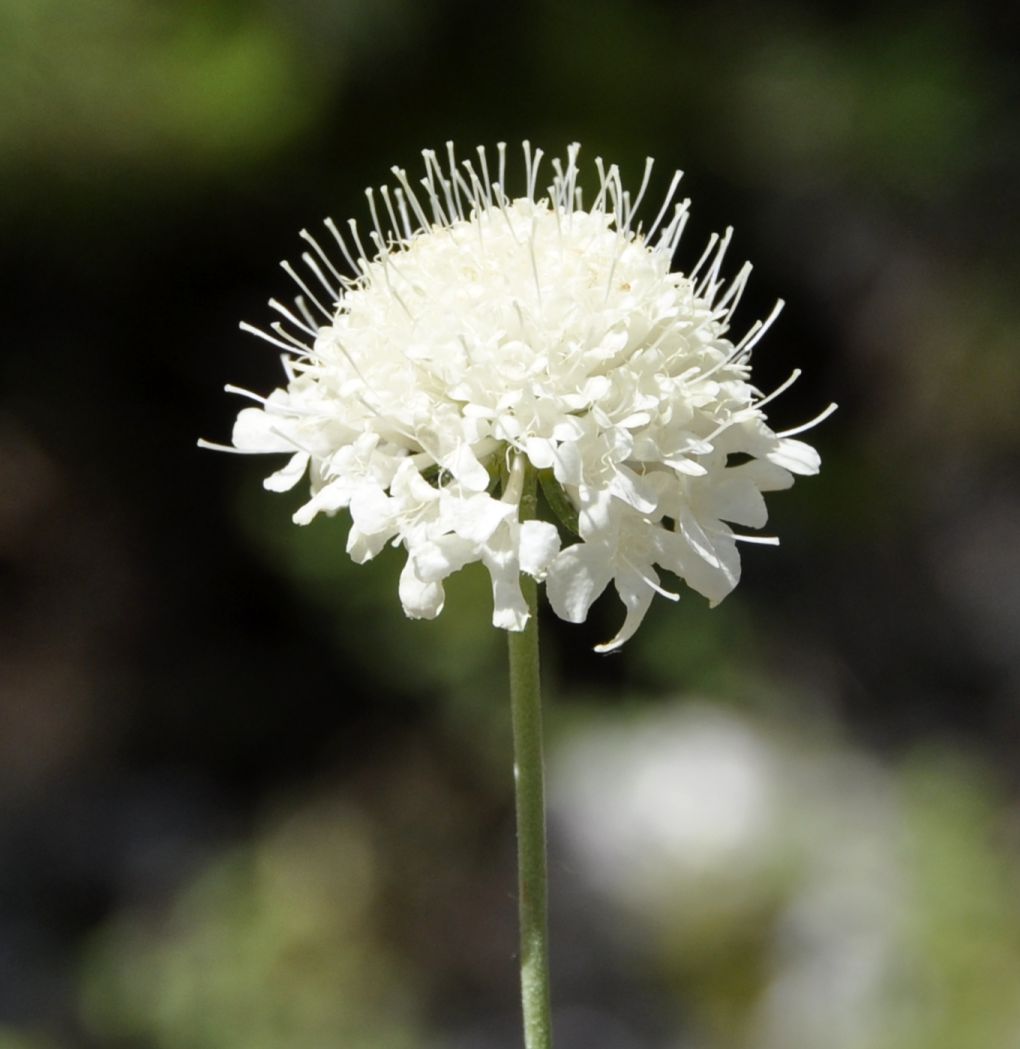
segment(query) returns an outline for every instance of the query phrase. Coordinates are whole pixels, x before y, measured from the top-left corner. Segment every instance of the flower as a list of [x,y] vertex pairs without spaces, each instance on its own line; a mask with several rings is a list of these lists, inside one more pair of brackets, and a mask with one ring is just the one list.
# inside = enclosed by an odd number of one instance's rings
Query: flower
[[[732,232],[714,238],[689,275],[670,269],[690,203],[675,201],[678,172],[650,226],[633,224],[653,171],[650,158],[636,199],[623,190],[618,168],[597,162],[598,192],[587,206],[578,185],[577,144],[553,165],[551,186],[537,192],[542,152],[524,144],[526,192],[514,200],[507,193],[505,145],[499,144],[495,179],[481,147],[476,162],[457,162],[451,143],[444,161],[427,150],[419,190],[395,167],[396,186],[367,191],[370,249],[353,220],[344,234],[330,219],[324,223],[349,273],[305,230],[304,274],[282,263],[300,291],[292,307],[270,300],[280,319],[267,330],[241,325],[282,350],[287,383],[265,398],[228,386],[258,403],[239,412],[230,451],[290,454],[287,463],[264,482],[273,491],[289,490],[309,472],[312,496],[293,516],[297,524],[346,508],[352,521],[346,548],[355,562],[369,561],[388,543],[407,551],[398,593],[408,616],[432,618],[442,611],[444,578],[470,562],[482,561],[492,577],[495,626],[521,631],[530,615],[519,584],[522,571],[544,581],[551,608],[563,619],[579,623],[611,581],[627,609],[623,627],[600,651],[616,648],[636,631],[655,593],[675,598],[660,582],[657,567],[672,572],[716,604],[738,583],[740,562],[733,525],[759,529],[767,519],[762,494],[819,470],[819,456],[792,435],[816,423],[777,435],[767,425],[762,407],[797,378],[765,397],[750,381],[750,353],[781,307],[734,344],[726,335],[751,267],[745,265],[728,284],[719,274]],[[533,470],[569,542],[549,520],[521,520],[521,492]]]

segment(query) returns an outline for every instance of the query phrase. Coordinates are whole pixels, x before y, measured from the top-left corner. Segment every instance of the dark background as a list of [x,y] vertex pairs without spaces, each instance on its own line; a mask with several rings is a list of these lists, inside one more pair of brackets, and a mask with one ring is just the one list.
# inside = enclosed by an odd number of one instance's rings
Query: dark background
[[600,659],[590,648],[614,633],[620,610],[610,596],[580,628],[546,618],[544,641],[552,789],[554,993],[562,1049],[1001,1049],[1020,1038],[1019,790],[1020,565],[1018,419],[1016,20],[1006,5],[602,2],[303,1],[0,0],[0,277],[5,335],[0,364],[0,1048],[500,1047],[517,1045],[510,759],[502,639],[489,628],[486,579],[464,572],[436,623],[407,623],[396,600],[397,553],[360,568],[345,559],[343,520],[290,525],[299,498],[261,491],[272,464],[197,450],[196,437],[226,440],[239,403],[220,392],[227,381],[267,392],[281,380],[275,353],[236,330],[239,319],[266,322],[265,299],[288,292],[275,260],[300,254],[299,228],[363,213],[362,191],[430,147],[530,140],[555,156],[577,139],[588,184],[601,154],[637,185],[646,154],[656,156],[659,189],[678,166],[694,209],[677,264],[693,265],[709,232],[735,225],[732,269],[749,257],[757,267],[739,316],[746,326],[783,296],[787,310],[756,352],[756,381],[770,388],[799,365],[805,378],[771,409],[776,425],[794,426],[836,399],[841,410],[814,433],[824,470],[769,502],[779,550],[746,548],[741,588],[712,612],[696,594],[655,610],[621,655]]

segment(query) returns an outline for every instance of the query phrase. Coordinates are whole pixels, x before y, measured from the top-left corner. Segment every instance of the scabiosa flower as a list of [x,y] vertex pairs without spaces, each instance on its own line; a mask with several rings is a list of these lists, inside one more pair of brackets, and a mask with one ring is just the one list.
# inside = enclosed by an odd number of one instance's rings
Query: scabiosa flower
[[[239,412],[231,451],[289,454],[288,462],[264,482],[271,491],[289,490],[309,472],[312,496],[293,516],[301,524],[345,508],[351,514],[347,550],[356,563],[370,560],[389,543],[407,551],[398,594],[408,616],[432,618],[442,611],[444,578],[471,562],[482,561],[492,577],[495,626],[522,631],[529,614],[520,586],[521,571],[544,581],[552,610],[565,621],[580,622],[611,581],[627,610],[621,630],[598,650],[613,650],[634,634],[656,593],[676,599],[661,583],[657,568],[671,571],[715,605],[737,584],[740,568],[737,540],[778,541],[735,533],[733,525],[756,529],[767,522],[763,494],[819,470],[818,453],[792,436],[822,419],[779,434],[769,429],[763,408],[799,375],[766,396],[750,382],[750,353],[782,306],[734,343],[727,333],[751,268],[746,264],[729,283],[719,275],[732,232],[712,239],[697,265],[687,274],[671,269],[690,201],[675,201],[679,172],[648,227],[634,221],[651,176],[651,159],[635,199],[623,189],[618,169],[596,160],[598,191],[587,206],[578,183],[577,144],[552,165],[551,185],[537,190],[542,152],[524,144],[524,195],[513,199],[507,193],[505,145],[499,144],[494,175],[481,147],[475,163],[424,151],[424,176],[416,189],[403,169],[393,168],[396,186],[366,191],[371,223],[366,242],[353,220],[345,233],[327,219],[336,258],[304,230],[306,273],[282,264],[301,292],[290,306],[270,300],[280,318],[267,331],[241,325],[284,351],[285,384],[265,398],[229,387],[259,403]],[[526,471],[537,471],[546,501],[562,525],[520,518]]]

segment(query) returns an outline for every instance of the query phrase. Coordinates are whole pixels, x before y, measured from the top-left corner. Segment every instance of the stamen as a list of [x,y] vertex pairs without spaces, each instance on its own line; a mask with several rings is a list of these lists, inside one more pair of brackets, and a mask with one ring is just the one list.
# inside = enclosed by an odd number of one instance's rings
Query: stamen
[[308,307],[304,297],[299,295],[295,297],[294,301],[295,305],[307,324],[312,328],[316,328],[316,321]]
[[412,227],[405,197],[401,188],[398,187],[394,189],[394,194],[401,217],[405,241],[409,242],[413,239],[414,233]]
[[711,305],[719,285],[718,280],[720,270],[727,250],[732,239],[733,227],[727,227],[722,238],[718,242],[714,256],[707,272],[694,292],[696,296],[703,299]]
[[506,179],[505,175],[506,169],[506,142],[497,142],[498,166],[498,183],[500,195],[506,198],[506,193],[505,189],[506,183]]
[[445,176],[434,152],[432,152],[432,159],[446,203],[451,225],[454,220],[463,221],[464,217],[460,210],[455,194],[453,185]]
[[298,329],[304,331],[313,337],[313,339],[318,337],[318,329],[303,322],[277,300],[270,299],[268,305],[282,315]]
[[530,143],[525,140],[524,145],[526,169],[527,200],[535,202],[535,192],[540,164],[544,153],[542,149],[537,148],[532,156]]
[[719,241],[719,235],[713,232],[710,236],[707,244],[702,255],[694,267],[688,272],[687,277],[693,284],[701,268],[706,262],[716,248]]
[[813,419],[806,423],[788,430],[777,433],[777,437],[784,438],[791,437],[811,429],[822,422],[836,411],[838,406],[834,401]]
[[448,217],[443,209],[436,190],[435,179],[435,173],[432,168],[436,157],[431,150],[424,150],[422,155],[425,162],[426,176],[418,181],[424,187],[428,194],[433,213],[434,223],[441,227],[449,227],[452,223],[452,217]]
[[722,311],[720,317],[725,318],[727,325],[730,318],[737,308],[744,291],[753,268],[750,262],[745,262],[741,269],[732,280],[729,288],[717,304],[717,308]]
[[491,207],[491,191],[482,184],[474,167],[469,160],[463,160],[462,165],[468,173],[471,180],[471,195],[477,215]]
[[281,322],[275,321],[270,324],[270,328],[281,338],[285,340],[295,348],[299,348],[303,351],[303,355],[310,357],[315,357],[313,349],[307,346],[285,329]]
[[[485,189],[485,193],[487,206],[492,206],[492,199],[489,193],[490,179],[486,153],[484,147],[478,145],[476,151],[481,167],[481,180],[482,184]],[[502,190],[502,180],[500,180],[500,194]]]
[[240,449],[232,446],[210,441],[203,438],[199,438],[196,443],[198,447],[205,449],[242,455],[273,454],[251,449]]
[[625,242],[626,236],[624,230],[617,224],[616,235],[616,247],[613,253],[612,258],[608,272],[603,303],[608,302],[613,286],[613,282],[616,268]]
[[400,239],[400,226],[390,198],[389,187],[384,185],[380,188],[379,192],[383,199],[391,223],[392,239],[391,243],[394,243]]
[[599,190],[593,203],[591,209],[592,212],[604,211],[607,192],[607,187],[606,174],[602,157],[599,156],[595,158],[595,164],[599,177]]
[[684,173],[677,169],[672,178],[661,207],[656,217],[645,236],[646,242],[651,242],[656,230],[669,209],[683,174]]
[[369,264],[369,256],[364,247],[361,241],[356,220],[350,218],[347,223],[349,229],[353,240],[359,254],[359,260],[363,274],[367,277]]
[[453,171],[453,177],[455,191],[461,192],[471,204],[470,213],[477,218],[486,207],[484,190],[474,170],[469,161],[465,160],[460,163],[468,170],[471,177],[471,183],[465,180],[460,171]]
[[[295,352],[294,348],[280,339],[275,338],[259,328],[247,322],[241,322],[239,326],[241,330],[254,335],[267,342],[283,350],[288,354],[292,354]],[[307,354],[307,348],[302,347],[304,350]]]
[[424,232],[430,228],[430,224],[407,178],[406,171],[395,166],[390,169],[399,182],[407,201],[420,224],[420,229]]
[[654,165],[654,159],[646,156],[644,172],[641,184],[630,215],[628,215],[628,226],[629,228],[630,219],[639,209],[647,190]]
[[301,257],[306,266],[311,270],[328,294],[332,296],[332,301],[334,305],[339,302],[342,295],[342,288],[338,288],[330,285],[326,280],[322,271],[312,256],[306,252]]
[[325,308],[304,282],[290,263],[286,260],[282,260],[280,264],[284,270],[320,311],[327,320],[332,320],[332,313]]
[[522,243],[514,228],[506,206],[507,201],[497,185],[494,183],[492,189],[497,190],[496,202],[497,206],[505,221],[509,232],[516,244]]
[[373,190],[370,188],[366,190],[366,195],[373,224],[374,230],[378,238],[377,243],[378,253],[380,257],[385,259],[387,253],[387,239],[382,229],[377,210]]
[[414,323],[416,319],[394,285],[390,275],[390,269],[408,283],[397,268],[390,254],[386,249],[377,232],[373,231],[371,236],[379,251],[379,256],[382,266],[382,275],[388,291],[401,307],[409,319]]
[[612,215],[614,225],[619,229],[623,224],[625,207],[626,203],[620,180],[618,165],[612,164],[608,172],[608,188],[609,198],[612,203]]
[[[263,405],[269,405],[269,398],[233,385],[228,384],[224,386],[224,392],[241,396]],[[306,410],[301,410],[291,405],[281,405],[273,403],[273,414],[287,415],[296,418],[309,417],[312,413]]]
[[[576,183],[579,170],[577,163],[580,147],[580,143],[574,142],[568,148],[567,186],[565,196],[565,205],[567,209],[571,209],[577,190]],[[577,195],[578,207],[580,206],[580,197]]]
[[665,254],[670,257],[674,254],[678,245],[689,218],[690,199],[686,199],[674,207],[674,213],[668,225],[662,229],[654,250]]
[[334,237],[340,249],[352,272],[360,278],[362,276],[360,268],[353,258],[339,229],[331,218],[324,219],[324,224]]
[[735,356],[747,357],[772,325],[781,312],[785,304],[784,300],[778,299],[771,312],[764,322],[758,320],[735,348]]
[[542,291],[535,249],[535,234],[534,221],[533,219],[529,239],[529,252],[532,271],[536,289],[536,295],[540,309],[542,305]]
[[766,396],[754,403],[753,407],[760,408],[774,400],[792,386],[798,380],[802,373],[801,369],[794,369],[789,377],[778,387]]
[[465,215],[459,193],[458,180],[460,176],[456,164],[455,157],[454,144],[452,140],[448,140],[446,144],[450,181],[452,187],[454,208],[461,221],[465,220]]
[[335,266],[328,256],[318,243],[310,234],[307,229],[302,229],[298,235],[313,247],[320,258],[338,282],[341,288],[348,287],[353,283],[350,278],[341,273]]

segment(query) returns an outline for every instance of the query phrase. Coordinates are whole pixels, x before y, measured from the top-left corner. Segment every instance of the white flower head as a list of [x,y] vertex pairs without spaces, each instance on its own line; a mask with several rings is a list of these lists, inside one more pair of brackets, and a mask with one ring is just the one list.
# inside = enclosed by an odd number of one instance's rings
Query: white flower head
[[[716,604],[737,584],[740,564],[733,525],[759,528],[767,521],[762,492],[790,486],[794,474],[816,474],[820,459],[809,445],[768,428],[762,407],[797,377],[766,397],[750,382],[750,353],[782,305],[734,343],[727,333],[749,273],[747,264],[728,282],[719,275],[732,232],[714,237],[691,273],[671,269],[690,201],[675,202],[679,172],[648,226],[634,222],[653,169],[649,160],[636,198],[623,189],[618,169],[596,160],[598,192],[586,205],[578,181],[577,144],[552,163],[551,185],[538,190],[542,152],[524,144],[525,192],[514,199],[507,192],[505,145],[491,158],[479,147],[476,161],[457,162],[451,143],[443,160],[428,150],[418,188],[396,167],[396,186],[366,191],[371,224],[366,236],[352,220],[345,231],[325,221],[333,246],[328,252],[305,230],[304,272],[282,263],[300,291],[292,306],[269,302],[281,318],[267,331],[241,325],[282,350],[286,384],[266,398],[228,387],[257,401],[237,416],[231,451],[290,454],[289,460],[264,482],[271,491],[289,490],[309,472],[312,496],[294,515],[298,524],[346,508],[352,521],[346,548],[356,562],[371,559],[388,543],[407,551],[398,592],[407,615],[432,619],[443,609],[443,579],[470,562],[481,561],[492,575],[495,626],[522,630],[529,614],[518,583],[522,571],[544,581],[552,609],[563,619],[579,623],[611,581],[628,611],[621,631],[599,651],[616,648],[635,632],[656,592],[675,599],[661,584],[656,567],[668,570]],[[543,520],[520,520],[521,489],[527,472],[537,471],[546,500],[567,534]]]

